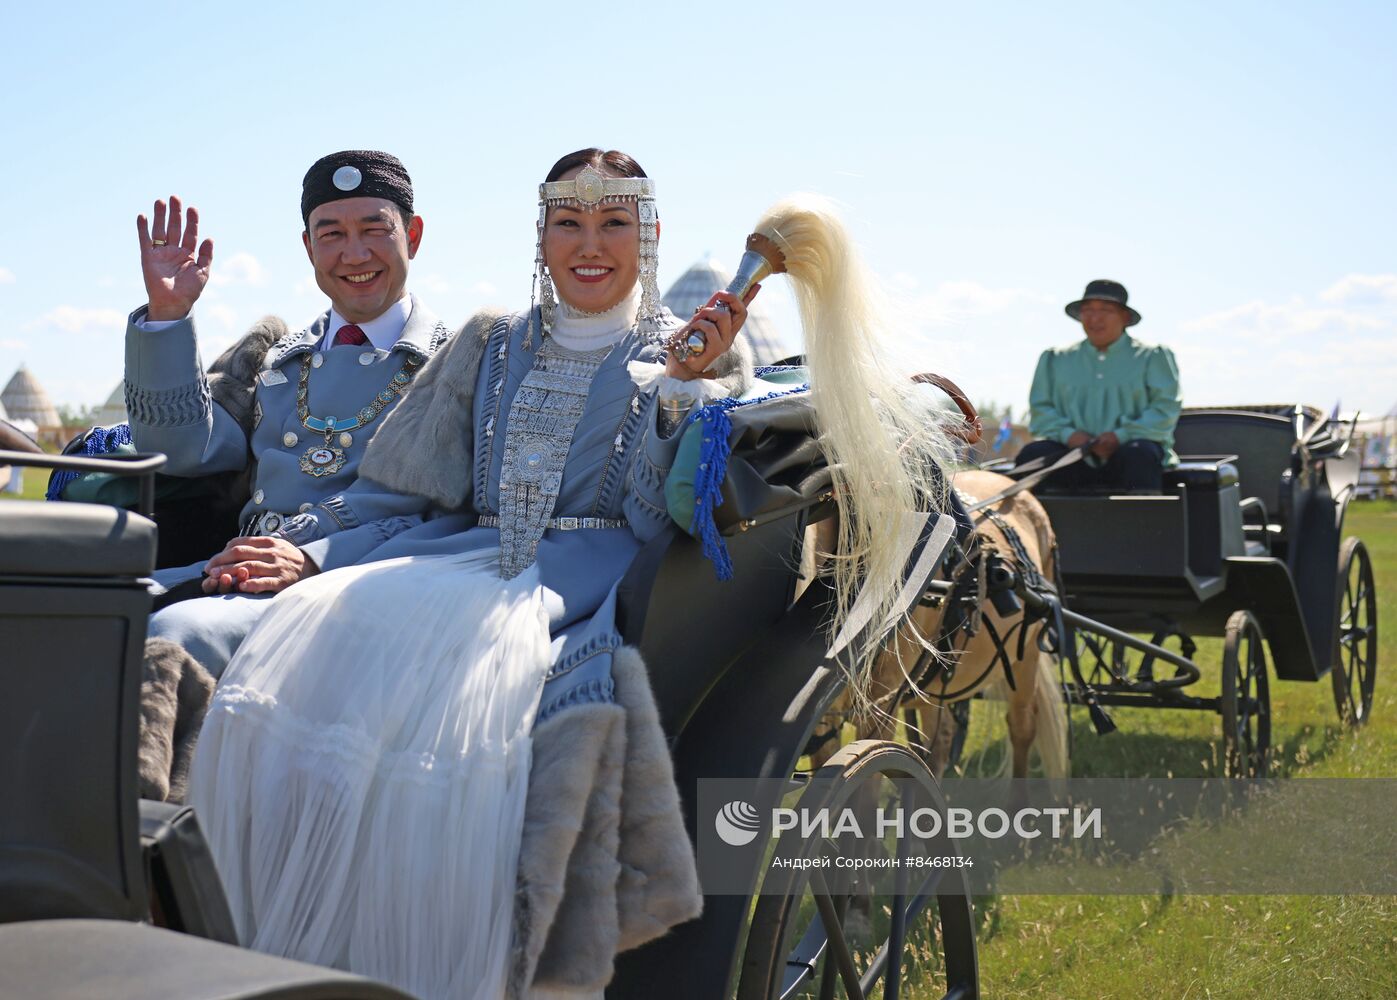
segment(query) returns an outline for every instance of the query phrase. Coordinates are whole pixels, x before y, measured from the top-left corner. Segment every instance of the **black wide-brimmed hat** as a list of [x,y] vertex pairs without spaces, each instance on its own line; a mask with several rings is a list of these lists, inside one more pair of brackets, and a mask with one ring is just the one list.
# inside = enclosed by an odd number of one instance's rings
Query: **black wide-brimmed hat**
[[1118,282],[1107,279],[1097,279],[1088,283],[1081,299],[1068,303],[1065,307],[1066,314],[1075,321],[1080,322],[1080,309],[1086,301],[1096,300],[1113,302],[1125,308],[1128,314],[1127,327],[1138,324],[1142,317],[1137,311],[1128,305],[1128,293],[1125,287]]

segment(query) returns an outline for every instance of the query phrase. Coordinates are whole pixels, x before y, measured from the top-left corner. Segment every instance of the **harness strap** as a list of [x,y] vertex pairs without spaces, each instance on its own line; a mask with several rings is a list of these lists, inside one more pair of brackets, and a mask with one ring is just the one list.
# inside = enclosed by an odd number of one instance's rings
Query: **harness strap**
[[[1039,469],[1019,480],[1012,485],[986,499],[981,500],[966,509],[971,513],[976,513],[1018,493],[1030,489],[1053,473],[1070,466],[1084,459],[1090,447],[1091,441],[1078,448],[1071,450],[1050,466]],[[1024,468],[1031,468],[1036,463],[1028,463]]]

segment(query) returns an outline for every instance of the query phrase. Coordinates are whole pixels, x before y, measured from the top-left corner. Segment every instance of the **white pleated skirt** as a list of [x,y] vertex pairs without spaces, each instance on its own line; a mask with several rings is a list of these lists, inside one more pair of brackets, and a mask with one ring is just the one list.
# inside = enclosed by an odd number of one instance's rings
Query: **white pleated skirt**
[[534,567],[509,582],[498,577],[498,549],[457,556],[411,557],[326,573],[280,594],[231,662],[212,700],[193,764],[190,793],[219,868],[242,943],[259,951],[348,970],[391,983],[427,1000],[497,1000],[505,989],[519,847],[530,765],[530,730],[551,656],[544,592]]

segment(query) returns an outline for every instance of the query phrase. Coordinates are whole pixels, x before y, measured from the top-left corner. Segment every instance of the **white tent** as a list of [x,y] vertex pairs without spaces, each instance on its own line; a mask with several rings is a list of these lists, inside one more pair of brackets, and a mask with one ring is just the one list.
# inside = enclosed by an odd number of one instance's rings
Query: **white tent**
[[[677,279],[664,294],[662,301],[681,321],[690,318],[696,308],[704,304],[715,291],[726,288],[732,277],[723,266],[710,257],[696,263]],[[756,364],[769,364],[789,356],[794,352],[787,346],[758,299],[752,305],[742,331],[752,346]]]
[[47,393],[34,375],[22,364],[0,394],[0,401],[9,415],[8,419],[17,423],[24,420],[32,420],[41,431],[61,428],[60,418]]

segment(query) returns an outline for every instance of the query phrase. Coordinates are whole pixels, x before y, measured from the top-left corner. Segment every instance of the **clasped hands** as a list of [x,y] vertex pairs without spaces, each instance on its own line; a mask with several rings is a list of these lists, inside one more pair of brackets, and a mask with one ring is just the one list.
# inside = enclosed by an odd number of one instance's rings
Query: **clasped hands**
[[[741,299],[725,291],[715,292],[703,307],[699,308],[689,322],[671,337],[671,347],[666,356],[666,375],[685,381],[701,378],[714,378],[713,365],[731,346],[747,317],[747,307],[760,289],[761,285],[756,285]],[[701,333],[707,341],[703,352],[696,355],[689,354],[684,346],[687,339],[694,332]]]
[[1078,431],[1071,435],[1066,443],[1069,448],[1075,449],[1090,444],[1089,452],[1103,460],[1108,460],[1120,446],[1120,441],[1114,432],[1110,431],[1094,436],[1084,431]]
[[208,594],[245,593],[277,593],[306,577],[318,574],[319,568],[301,549],[285,539],[271,536],[240,536],[231,540],[222,552],[214,556],[206,565],[202,589]]

